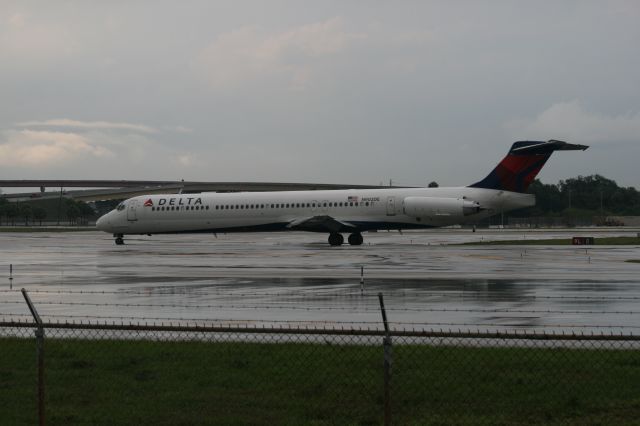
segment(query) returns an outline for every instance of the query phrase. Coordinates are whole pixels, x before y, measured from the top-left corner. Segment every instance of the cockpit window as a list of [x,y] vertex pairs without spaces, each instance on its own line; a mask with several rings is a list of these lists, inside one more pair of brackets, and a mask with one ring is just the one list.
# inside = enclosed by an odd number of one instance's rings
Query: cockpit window
[[116,209],[117,211],[121,211],[125,209],[125,203],[120,203],[117,207]]

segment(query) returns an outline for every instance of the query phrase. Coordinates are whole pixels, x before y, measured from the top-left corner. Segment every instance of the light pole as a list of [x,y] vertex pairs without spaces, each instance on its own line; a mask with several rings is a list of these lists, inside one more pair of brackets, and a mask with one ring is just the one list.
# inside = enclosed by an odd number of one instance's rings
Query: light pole
[[60,226],[60,220],[61,208],[63,192],[63,188],[61,185],[60,189],[60,193],[58,205],[57,220],[57,226]]

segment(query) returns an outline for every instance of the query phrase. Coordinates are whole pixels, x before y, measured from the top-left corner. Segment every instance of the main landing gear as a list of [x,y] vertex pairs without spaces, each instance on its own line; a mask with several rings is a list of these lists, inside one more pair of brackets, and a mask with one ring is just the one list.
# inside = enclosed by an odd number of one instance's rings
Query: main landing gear
[[115,240],[115,244],[118,245],[124,245],[124,243],[123,234],[114,234]]
[[331,246],[339,246],[343,244],[344,240],[343,236],[341,234],[337,233],[331,233],[328,238],[328,241]]
[[361,234],[359,233],[352,233],[354,234],[350,234],[348,238],[348,241],[350,245],[361,245],[363,242],[363,238]]
[[[344,238],[341,234],[337,233],[331,233],[329,236],[328,241],[331,246],[341,246],[344,242]],[[349,245],[361,245],[363,242],[363,236],[359,233],[354,233],[349,235],[348,240]]]

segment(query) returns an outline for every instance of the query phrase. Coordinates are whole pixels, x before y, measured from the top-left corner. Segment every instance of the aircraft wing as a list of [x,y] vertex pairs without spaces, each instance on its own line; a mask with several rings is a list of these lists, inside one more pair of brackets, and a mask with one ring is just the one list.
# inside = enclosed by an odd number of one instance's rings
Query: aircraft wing
[[297,230],[317,232],[327,232],[334,233],[339,232],[356,231],[357,227],[354,225],[347,222],[338,220],[330,216],[324,215],[320,216],[315,216],[293,220],[286,226],[293,230]]

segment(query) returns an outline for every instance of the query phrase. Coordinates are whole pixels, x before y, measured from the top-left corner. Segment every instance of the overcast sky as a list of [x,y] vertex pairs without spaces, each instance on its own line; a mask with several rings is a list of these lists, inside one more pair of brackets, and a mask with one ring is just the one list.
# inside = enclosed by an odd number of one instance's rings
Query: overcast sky
[[273,181],[378,184],[392,179],[397,184],[425,185],[434,179],[442,185],[466,185],[485,177],[516,140],[559,139],[592,146],[588,151],[556,153],[539,177],[548,184],[579,175],[602,174],[625,186],[640,186],[640,1],[507,1],[503,2],[351,1],[109,1],[3,2],[0,8],[0,179],[174,179],[220,181]]

